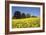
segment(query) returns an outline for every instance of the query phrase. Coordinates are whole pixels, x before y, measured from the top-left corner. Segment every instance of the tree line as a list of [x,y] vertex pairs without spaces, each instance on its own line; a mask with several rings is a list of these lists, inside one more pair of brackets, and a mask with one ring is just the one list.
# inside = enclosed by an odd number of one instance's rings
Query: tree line
[[17,11],[13,14],[15,15],[11,18],[15,19],[19,19],[24,18],[36,17],[37,16],[31,16],[31,15],[27,13],[28,14],[22,13],[19,11]]

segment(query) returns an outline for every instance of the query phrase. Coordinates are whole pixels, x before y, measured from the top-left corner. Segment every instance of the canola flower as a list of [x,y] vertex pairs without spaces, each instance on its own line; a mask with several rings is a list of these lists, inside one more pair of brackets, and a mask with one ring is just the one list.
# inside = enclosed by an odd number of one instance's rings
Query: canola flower
[[22,19],[12,19],[12,28],[28,28],[35,27],[39,27],[40,25],[40,18],[26,18]]

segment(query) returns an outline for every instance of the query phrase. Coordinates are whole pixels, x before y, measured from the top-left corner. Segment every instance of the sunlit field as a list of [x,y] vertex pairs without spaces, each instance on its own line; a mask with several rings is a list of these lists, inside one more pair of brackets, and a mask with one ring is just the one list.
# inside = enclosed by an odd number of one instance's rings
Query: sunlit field
[[40,18],[36,17],[32,18],[28,18],[20,19],[12,19],[12,28],[29,28],[36,27],[40,27]]

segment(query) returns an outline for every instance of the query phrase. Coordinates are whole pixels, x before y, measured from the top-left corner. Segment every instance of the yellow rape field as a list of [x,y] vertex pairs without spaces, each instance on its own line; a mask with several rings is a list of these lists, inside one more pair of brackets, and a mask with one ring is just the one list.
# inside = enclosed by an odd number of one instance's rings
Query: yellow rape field
[[34,18],[30,18],[18,19],[12,19],[12,28],[27,28],[36,27],[40,27],[40,18],[36,17]]

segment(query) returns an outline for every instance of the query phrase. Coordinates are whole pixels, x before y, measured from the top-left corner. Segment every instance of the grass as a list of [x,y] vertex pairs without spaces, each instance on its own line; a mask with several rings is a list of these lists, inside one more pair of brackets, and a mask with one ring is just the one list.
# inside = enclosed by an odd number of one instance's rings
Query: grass
[[33,18],[29,18],[19,19],[12,19],[12,28],[27,28],[36,27],[40,27],[40,18],[35,18],[37,17]]

